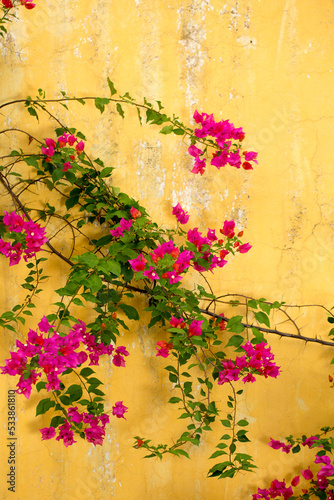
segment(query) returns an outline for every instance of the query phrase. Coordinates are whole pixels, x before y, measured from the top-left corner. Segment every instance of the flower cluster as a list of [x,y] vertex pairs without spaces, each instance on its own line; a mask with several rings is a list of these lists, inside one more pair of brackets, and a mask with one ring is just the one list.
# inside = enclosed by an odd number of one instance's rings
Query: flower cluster
[[[62,136],[58,137],[57,143],[51,138],[46,138],[45,142],[45,146],[41,147],[42,154],[46,156],[45,161],[47,162],[51,162],[53,157],[56,152],[57,148],[62,149],[67,145],[72,148],[76,142],[75,149],[78,156],[83,152],[85,145],[82,140],[79,141],[73,134],[65,133]],[[72,153],[75,151],[69,151],[69,153],[65,155],[65,160],[62,171],[66,172],[68,170],[73,168],[73,163],[75,160],[75,154]]]
[[[217,146],[219,147],[219,151],[214,152],[210,163],[219,169],[224,166],[229,165],[238,168],[242,167],[246,170],[254,169],[249,161],[256,163],[257,153],[244,151],[241,156],[240,151],[240,144],[245,136],[242,128],[235,128],[234,125],[227,120],[218,122],[215,122],[213,115],[209,115],[205,113],[200,114],[196,109],[194,116],[194,121],[201,126],[194,131],[196,137],[200,139],[204,139],[209,136],[214,138]],[[188,150],[189,154],[195,158],[195,164],[191,172],[197,174],[203,175],[206,167],[206,160],[202,156],[206,152],[192,144]],[[234,150],[230,149],[233,141],[239,141],[239,146],[233,143]]]
[[132,226],[134,221],[142,216],[141,212],[137,209],[135,207],[131,207],[130,211],[131,217],[132,215],[132,220],[127,220],[123,218],[120,221],[119,226],[115,227],[117,228],[109,231],[115,238],[122,238],[124,235],[124,233],[129,231],[129,230]]
[[[148,260],[140,253],[137,258],[128,261],[135,272],[143,271],[143,276],[151,280],[168,279],[170,284],[178,283],[182,279],[180,275],[184,270],[188,268],[190,264],[190,260],[194,257],[193,253],[186,250],[180,253],[179,247],[175,246],[173,241],[169,240],[168,242],[164,242],[156,248],[154,250],[150,255],[150,260],[154,265],[149,265],[149,269],[145,269]],[[173,270],[158,274],[157,265],[160,261],[164,259],[165,255],[170,255],[175,261],[173,264]]]
[[[313,495],[314,492],[320,499],[320,495],[315,493],[321,491],[321,498],[327,498],[327,500],[334,500],[334,490],[325,491],[330,484],[329,480],[334,474],[334,467],[331,463],[330,457],[322,453],[317,454],[314,461],[315,464],[320,464],[320,469],[316,475],[316,477],[309,467],[300,471],[300,474],[294,477],[291,482],[291,486],[287,488],[284,481],[280,482],[276,479],[271,483],[271,487],[268,489],[262,489],[258,488],[258,492],[252,496],[253,500],[277,498],[281,496],[285,499],[288,499],[294,495],[292,487],[296,487],[300,482],[300,475],[306,480],[311,482],[310,489],[302,489],[302,493]],[[272,437],[268,445],[274,449],[282,449],[283,452],[289,453],[293,445],[291,444],[287,445],[284,442],[273,440]],[[311,448],[315,446],[322,448],[323,446],[319,440],[319,436],[312,436],[301,441],[301,445]]]
[[274,356],[271,352],[270,347],[264,341],[253,346],[249,341],[244,345],[240,347],[245,350],[246,354],[240,357],[237,357],[235,361],[229,360],[222,362],[223,370],[220,371],[218,383],[219,385],[233,381],[237,381],[242,377],[242,382],[255,382],[256,379],[254,375],[263,375],[265,378],[272,377],[276,378],[279,374],[279,369],[273,360],[274,360]]
[[[60,390],[61,384],[59,376],[68,369],[74,369],[81,365],[89,358],[91,365],[97,365],[102,354],[113,355],[113,365],[118,366],[125,366],[124,356],[130,355],[124,346],[119,346],[115,350],[113,346],[95,342],[95,336],[87,332],[85,323],[79,320],[65,337],[55,331],[53,327],[44,316],[38,326],[40,334],[33,330],[29,330],[27,342],[23,344],[18,340],[16,341],[17,351],[11,353],[11,358],[6,360],[6,366],[0,368],[3,374],[20,375],[17,392],[22,394],[28,399],[31,393],[32,386],[42,374],[46,374],[47,380],[46,391]],[[43,332],[49,336],[42,336]],[[50,329],[54,332],[51,336]],[[82,351],[81,345],[85,346]]]
[[[170,320],[170,326],[173,328],[177,328],[185,330],[187,329],[187,333],[187,337],[189,338],[193,336],[198,336],[202,335],[202,330],[201,326],[204,320],[195,320],[195,318],[192,318],[192,322],[187,327],[187,323],[181,318],[177,318],[172,316]],[[156,356],[161,356],[167,358],[171,349],[173,349],[173,342],[168,343],[165,341],[161,341],[156,344],[157,353]]]
[[132,225],[132,221],[131,220],[127,221],[126,219],[122,218],[120,222],[120,224],[116,229],[112,230],[110,230],[111,235],[117,238],[122,238],[124,235],[125,230],[126,232],[128,232]]
[[[282,449],[283,452],[288,453],[289,453],[293,445],[294,444],[291,444],[287,445],[286,443],[270,438],[271,441],[267,445],[276,450],[281,449]],[[308,446],[310,448],[312,447],[318,442],[319,438],[318,436],[311,436],[300,443],[304,446]],[[318,444],[317,444],[317,446],[322,446]]]
[[[223,268],[228,262],[224,259],[231,251],[235,250],[241,253],[245,253],[249,251],[251,247],[250,243],[242,244],[238,238],[242,236],[243,232],[239,232],[235,237],[235,223],[232,219],[231,221],[225,221],[223,228],[219,231],[227,237],[225,248],[221,248],[224,243],[223,239],[218,240],[214,229],[208,229],[206,237],[202,235],[198,228],[190,229],[187,234],[187,241],[196,247],[199,254],[195,257],[195,253],[191,250],[186,249],[181,251],[179,247],[175,246],[172,239],[159,245],[147,258],[140,254],[134,259],[128,261],[135,272],[139,272],[143,271],[143,276],[151,280],[168,279],[170,285],[180,282],[182,278],[181,274],[185,272],[192,265],[194,269],[199,272],[212,271],[218,267]],[[178,203],[173,209],[173,212],[176,216],[179,222],[184,223],[188,221],[189,217]],[[124,232],[128,226],[131,227],[131,221],[126,221],[122,219],[119,227],[111,232],[115,236],[123,236]],[[163,260],[166,254],[171,256],[174,262]]]
[[166,358],[168,357],[169,353],[170,350],[173,349],[173,344],[172,342],[168,343],[165,341],[161,341],[156,343],[157,347],[156,346],[157,352],[156,356],[160,356]]
[[[84,412],[78,412],[78,406],[67,408],[67,418],[59,428],[59,433],[56,439],[58,441],[63,440],[63,442],[66,447],[75,443],[74,438],[74,431],[78,432],[79,428],[80,433],[84,432],[85,438],[95,446],[103,444],[103,440],[105,436],[105,426],[110,420],[108,415],[104,413],[98,416]],[[124,413],[129,409],[120,401],[115,403],[112,409],[112,414],[118,418],[125,418]],[[51,426],[51,427],[40,429],[42,436],[42,440],[47,440],[56,436],[56,429]]]
[[268,500],[270,499],[282,497],[286,500],[293,496],[293,492],[292,487],[294,480],[292,480],[291,486],[287,487],[285,481],[278,481],[276,478],[271,484],[270,489],[264,489],[258,488],[258,492],[252,496],[252,500],[264,499]]
[[177,219],[177,221],[181,224],[186,224],[189,220],[190,217],[189,214],[184,211],[181,206],[179,202],[172,210],[173,215],[175,215]]
[[6,233],[7,236],[13,239],[15,243],[11,244],[0,239],[0,253],[9,258],[9,265],[11,266],[20,262],[22,255],[25,261],[35,256],[36,252],[40,251],[42,246],[48,239],[45,235],[45,229],[38,224],[33,222],[32,220],[24,221],[24,215],[23,217],[13,212],[9,213],[5,211],[3,218],[3,223],[7,226],[9,233]]
[[20,3],[14,2],[11,0],[2,0],[2,5],[7,9],[13,8],[15,6],[20,5],[24,5],[26,9],[30,10],[32,9],[37,5],[33,3],[32,4],[31,0],[19,0]]

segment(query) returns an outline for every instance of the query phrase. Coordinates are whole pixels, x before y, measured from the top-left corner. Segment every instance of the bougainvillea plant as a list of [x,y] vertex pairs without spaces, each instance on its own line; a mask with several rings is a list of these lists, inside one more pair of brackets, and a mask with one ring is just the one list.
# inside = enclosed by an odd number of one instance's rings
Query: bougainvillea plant
[[[107,105],[113,105],[123,119],[125,106],[136,108],[140,122],[158,126],[162,135],[175,134],[188,142],[188,152],[192,160],[191,173],[204,176],[207,168],[220,170],[231,167],[247,176],[257,164],[257,153],[244,149],[245,132],[227,120],[215,121],[214,116],[194,111],[195,130],[185,125],[176,117],[165,114],[160,101],[138,103],[128,94],[118,95],[113,83],[108,79],[110,97],[70,97],[62,93],[61,99],[47,100],[41,88],[37,96],[2,104],[0,108],[23,104],[33,119],[45,114],[57,124],[45,139],[18,128],[8,128],[0,133],[24,134],[35,148],[34,154],[15,149],[1,157],[0,179],[4,192],[11,196],[12,209],[2,212],[0,230],[0,252],[10,266],[27,266],[27,276],[21,287],[28,293],[22,302],[0,316],[0,326],[15,333],[19,324],[24,329],[27,317],[33,316],[35,300],[48,277],[61,285],[55,292],[54,303],[43,317],[35,318],[34,327],[27,330],[25,343],[16,339],[16,346],[1,368],[3,374],[18,377],[17,391],[28,399],[33,391],[41,395],[35,415],[50,414],[49,425],[40,429],[42,440],[56,439],[68,447],[81,438],[95,445],[102,445],[110,416],[124,419],[132,401],[107,401],[103,382],[94,370],[102,356],[109,356],[115,368],[126,369],[127,347],[117,343],[120,331],[130,329],[126,320],[139,320],[139,312],[130,302],[136,294],[147,298],[145,310],[150,314],[149,329],[155,325],[163,328],[165,339],[156,343],[156,354],[167,372],[175,394],[168,402],[180,408],[180,418],[186,422],[184,432],[170,444],[154,444],[147,436],[134,436],[134,448],[144,451],[147,457],[162,457],[168,453],[188,457],[189,444],[199,445],[204,435],[219,420],[225,431],[210,458],[221,460],[210,468],[209,477],[233,477],[239,470],[250,471],[256,467],[250,454],[240,452],[238,446],[249,443],[246,418],[238,418],[238,398],[242,396],[244,384],[255,383],[258,377],[277,378],[281,372],[265,336],[272,334],[334,346],[332,342],[279,331],[270,327],[271,312],[284,309],[284,303],[244,297],[246,312],[232,316],[225,316],[222,303],[243,306],[237,296],[216,297],[209,286],[210,274],[223,271],[231,259],[242,258],[252,249],[239,226],[229,217],[218,227],[193,227],[190,213],[179,203],[169,209],[177,222],[176,229],[164,229],[151,219],[139,202],[112,185],[110,181],[114,167],[90,155],[89,140],[82,132],[64,123],[49,104],[69,105],[73,100],[83,104],[92,101],[102,114]],[[271,448],[297,453],[304,446],[319,449],[314,461],[319,470],[316,474],[306,468],[288,484],[275,478],[268,489],[259,489],[252,498],[295,498],[293,488],[302,487],[302,498],[331,498],[334,469],[330,455],[333,449],[332,428],[324,428],[319,434],[299,439],[290,436],[285,443],[271,439]],[[42,264],[51,257],[60,259],[68,268],[67,278],[45,276]],[[57,238],[66,229],[72,232],[72,248],[66,252],[58,249]],[[32,203],[26,194],[44,189],[55,195],[53,204],[39,195],[39,204]],[[224,409],[214,398],[224,384],[231,390]],[[198,284],[190,288],[186,277],[202,275],[208,284],[208,290]],[[332,313],[328,311],[330,323],[334,321]],[[89,323],[82,320],[89,314]]]
[[6,30],[5,24],[12,21],[16,16],[17,8],[23,6],[30,11],[32,9],[37,5],[30,0],[1,0],[0,7],[0,36],[3,37],[7,32],[7,28]]

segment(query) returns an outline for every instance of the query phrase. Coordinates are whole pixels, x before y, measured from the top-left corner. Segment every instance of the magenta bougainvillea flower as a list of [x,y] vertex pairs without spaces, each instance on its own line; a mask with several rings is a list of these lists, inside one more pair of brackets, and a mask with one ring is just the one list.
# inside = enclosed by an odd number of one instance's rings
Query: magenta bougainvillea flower
[[[11,244],[0,239],[0,253],[9,258],[9,265],[11,266],[19,263],[21,259],[22,255],[25,261],[35,256],[36,252],[40,251],[43,244],[49,240],[45,235],[46,232],[44,228],[41,228],[39,224],[35,223],[31,220],[25,221],[24,218],[14,212],[8,213],[5,210],[3,220],[4,224],[7,226],[9,231],[13,233],[23,233],[24,237],[24,242],[18,242]],[[15,238],[16,237],[10,234],[7,236]]]
[[[195,122],[201,126],[195,129],[194,134],[198,139],[204,139],[208,137],[214,138],[219,150],[214,152],[210,163],[214,166],[219,169],[228,165],[237,168],[241,167],[246,170],[253,170],[250,160],[256,163],[257,153],[253,152],[244,152],[242,158],[240,152],[240,146],[235,145],[235,141],[239,141],[239,145],[245,137],[245,135],[242,128],[235,128],[234,125],[227,120],[216,122],[212,114],[199,113],[196,109],[193,115]],[[203,175],[205,168],[205,160],[200,158],[206,150],[203,151],[193,144],[188,149],[188,153],[195,158],[195,163],[191,172],[195,174],[199,173]],[[230,151],[232,144],[235,149]]]
[[50,428],[46,428],[40,429],[40,431],[42,435],[42,440],[47,440],[52,438],[56,436],[56,432],[54,427],[48,427]]
[[115,404],[112,408],[112,414],[118,418],[124,418],[125,420],[124,413],[128,412],[128,408],[123,405],[123,402],[119,401],[115,403]]
[[135,259],[129,260],[129,262],[132,268],[135,272],[143,271],[147,262],[148,261],[144,258],[142,254],[138,254],[140,255]]
[[33,9],[33,8],[37,5],[33,3],[29,0],[21,0],[21,4],[25,6],[25,8],[27,8],[29,10]]
[[168,343],[165,341],[161,341],[156,343],[157,347],[156,348],[158,352],[157,352],[156,356],[161,356],[165,358],[167,358],[171,349],[173,349],[173,344],[172,342]]
[[176,216],[177,220],[180,224],[186,224],[189,220],[189,214],[184,211],[181,206],[179,202],[174,208],[173,206],[172,214]]
[[188,332],[188,337],[196,336],[200,336],[202,334],[202,330],[201,325],[203,322],[203,320],[195,320],[193,317],[193,320],[189,327]]

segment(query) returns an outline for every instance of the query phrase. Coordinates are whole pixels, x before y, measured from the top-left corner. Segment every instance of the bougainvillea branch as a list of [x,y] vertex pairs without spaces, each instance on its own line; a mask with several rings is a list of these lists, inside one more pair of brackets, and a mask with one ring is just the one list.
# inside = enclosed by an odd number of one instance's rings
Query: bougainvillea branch
[[[210,468],[209,477],[232,477],[240,470],[249,471],[255,468],[251,455],[238,452],[239,443],[248,443],[247,420],[238,418],[238,399],[243,395],[243,384],[254,383],[260,377],[277,379],[283,368],[278,365],[264,335],[272,334],[333,347],[334,342],[301,335],[299,328],[287,312],[284,317],[297,329],[297,334],[283,332],[271,326],[275,311],[282,310],[283,303],[245,297],[244,305],[229,299],[230,294],[216,297],[209,283],[208,273],[222,272],[232,259],[244,257],[251,249],[251,244],[243,239],[243,231],[229,218],[218,228],[192,227],[191,214],[179,203],[169,208],[176,221],[176,229],[164,229],[152,220],[139,202],[109,183],[114,167],[89,154],[89,140],[82,132],[67,124],[47,105],[56,103],[66,108],[72,101],[84,104],[91,100],[102,114],[110,104],[123,119],[125,106],[136,109],[139,121],[160,127],[160,134],[182,136],[188,143],[188,152],[192,160],[191,173],[204,175],[209,165],[219,171],[232,167],[247,176],[257,164],[257,152],[243,150],[245,133],[227,120],[215,121],[214,116],[194,111],[195,129],[182,123],[177,116],[165,114],[160,101],[138,103],[128,94],[118,95],[113,83],[108,79],[110,97],[69,97],[63,93],[61,99],[47,99],[40,88],[36,98],[19,99],[0,105],[0,110],[23,103],[33,120],[44,114],[57,125],[44,139],[38,136],[16,127],[0,131],[10,138],[13,131],[28,136],[29,142],[35,149],[31,155],[15,148],[1,157],[0,182],[12,201],[12,208],[4,211],[0,226],[0,251],[12,267],[26,265],[28,273],[22,286],[28,293],[25,300],[0,316],[0,326],[15,332],[18,321],[23,327],[35,306],[34,301],[45,279],[54,280],[55,300],[44,318],[37,318],[27,333],[25,343],[16,340],[16,346],[1,369],[2,373],[19,378],[16,389],[28,399],[33,390],[45,395],[37,405],[36,416],[49,412],[53,415],[48,426],[40,429],[42,440],[55,439],[68,447],[81,438],[94,445],[102,445],[110,415],[123,420],[132,407],[129,401],[113,401],[111,408],[103,390],[104,382],[98,378],[92,367],[99,364],[101,356],[110,356],[114,367],[126,368],[127,348],[117,343],[120,331],[129,329],[128,321],[139,320],[139,312],[131,303],[134,294],[145,295],[145,309],[151,316],[147,327],[160,326],[165,338],[156,343],[156,354],[162,365],[168,359],[165,369],[174,391],[169,403],[177,406],[186,425],[184,432],[170,444],[153,444],[149,438],[136,435],[134,448],[146,450],[147,456],[162,458],[166,453],[188,457],[189,444],[199,445],[204,433],[213,429],[222,411],[227,417],[220,420],[225,432],[210,459],[224,458]],[[46,277],[40,265],[52,254],[69,265],[68,277]],[[25,195],[36,188],[55,194],[58,201],[53,205],[41,196],[32,204]],[[197,284],[192,290],[183,284],[187,273],[204,277],[207,289]],[[218,404],[220,387],[225,384],[232,389],[226,402],[227,412]],[[70,231],[72,244],[66,252],[60,249],[59,242],[64,231]],[[227,304],[244,308],[243,314],[231,315],[226,312]],[[269,494],[291,490],[276,485]],[[89,249],[77,245],[78,236],[84,239]],[[90,317],[88,325],[80,316],[80,310]],[[334,321],[332,313],[327,311],[330,323]]]

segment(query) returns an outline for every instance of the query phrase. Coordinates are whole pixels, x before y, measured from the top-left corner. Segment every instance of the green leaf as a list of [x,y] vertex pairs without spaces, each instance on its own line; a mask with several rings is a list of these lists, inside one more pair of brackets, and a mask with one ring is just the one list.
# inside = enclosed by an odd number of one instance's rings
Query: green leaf
[[90,289],[93,293],[98,291],[99,290],[103,287],[103,283],[101,278],[97,275],[96,274],[92,274],[87,280],[85,284],[86,287]]
[[244,342],[244,337],[243,337],[239,335],[233,335],[229,340],[226,346],[227,347],[231,346],[238,347]]
[[50,427],[52,427],[56,428],[60,425],[64,423],[65,420],[64,417],[58,415],[53,417],[50,423]]
[[106,167],[100,172],[99,177],[101,178],[108,177],[110,174],[114,169],[113,167]]
[[165,135],[169,134],[173,132],[173,125],[171,125],[163,127],[160,131],[161,134],[165,134]]
[[172,450],[168,450],[169,452],[178,456],[181,455],[187,457],[189,460],[190,458],[187,452],[181,449],[175,448],[177,449]]
[[179,128],[175,128],[174,130],[173,128],[173,132],[175,135],[179,135],[180,136],[185,134],[185,131],[183,129]]
[[244,331],[245,327],[241,324],[241,322],[243,318],[242,316],[235,316],[231,318],[230,318],[227,324],[227,329],[232,332],[236,333],[240,333]]
[[42,399],[38,404],[36,408],[36,416],[46,413],[49,409],[55,406],[55,401],[53,401],[49,398],[45,398],[47,399]]
[[54,183],[61,179],[64,175],[64,173],[61,168],[56,168],[52,173],[52,178]]
[[237,422],[238,427],[239,426],[243,426],[242,427],[250,425],[249,424],[249,422],[247,420],[243,419]]
[[41,391],[39,390],[45,389],[46,383],[47,382],[41,381],[36,384],[36,389],[39,393]]
[[264,324],[269,328],[270,326],[270,324],[268,316],[263,312],[255,312],[254,314],[256,319],[259,323]]
[[109,102],[109,99],[103,98],[99,98],[97,97],[94,102],[95,102],[95,104],[96,108],[100,110],[101,114],[103,113],[105,109],[105,104],[106,106]]
[[88,266],[89,268],[94,269],[97,265],[99,263],[99,259],[98,258],[94,253],[90,252],[87,252],[78,256],[77,255],[77,260],[81,263],[82,263]]
[[71,402],[76,401],[77,401],[80,399],[81,399],[83,392],[82,388],[80,385],[74,384],[69,387],[65,394],[68,395],[69,393]]
[[136,309],[132,306],[125,304],[119,304],[119,306],[123,311],[129,319],[138,320],[139,320],[139,315]]
[[119,262],[115,260],[108,260],[107,263],[108,268],[109,272],[117,276],[120,276],[122,271],[121,268],[121,266]]
[[25,163],[30,166],[35,166],[33,167],[38,168],[38,162],[36,158],[37,157],[32,156],[24,158]]
[[80,372],[80,375],[86,378],[92,374],[95,373],[94,370],[88,367],[83,368]]
[[222,425],[228,428],[232,427],[231,426],[231,424],[229,420],[221,420]]
[[27,109],[30,115],[36,117],[37,121],[39,121],[38,115],[36,111],[33,107],[28,107]]
[[212,454],[209,458],[210,459],[215,458],[222,455],[226,455],[227,454],[226,452],[221,450],[222,451],[217,451]]
[[247,306],[254,309],[257,309],[258,305],[258,302],[256,300],[252,299],[247,301]]
[[182,399],[178,397],[173,397],[167,402],[173,404],[178,403],[182,401]]
[[110,77],[107,77],[107,80],[111,95],[112,96],[116,94],[117,92],[117,91],[114,86],[113,82],[108,78]]
[[269,314],[271,310],[271,305],[267,303],[263,302],[259,302],[259,306],[263,312],[264,311],[267,314]]
[[116,108],[117,111],[122,118],[124,118],[124,112],[121,105],[119,104],[121,103],[117,103]]

